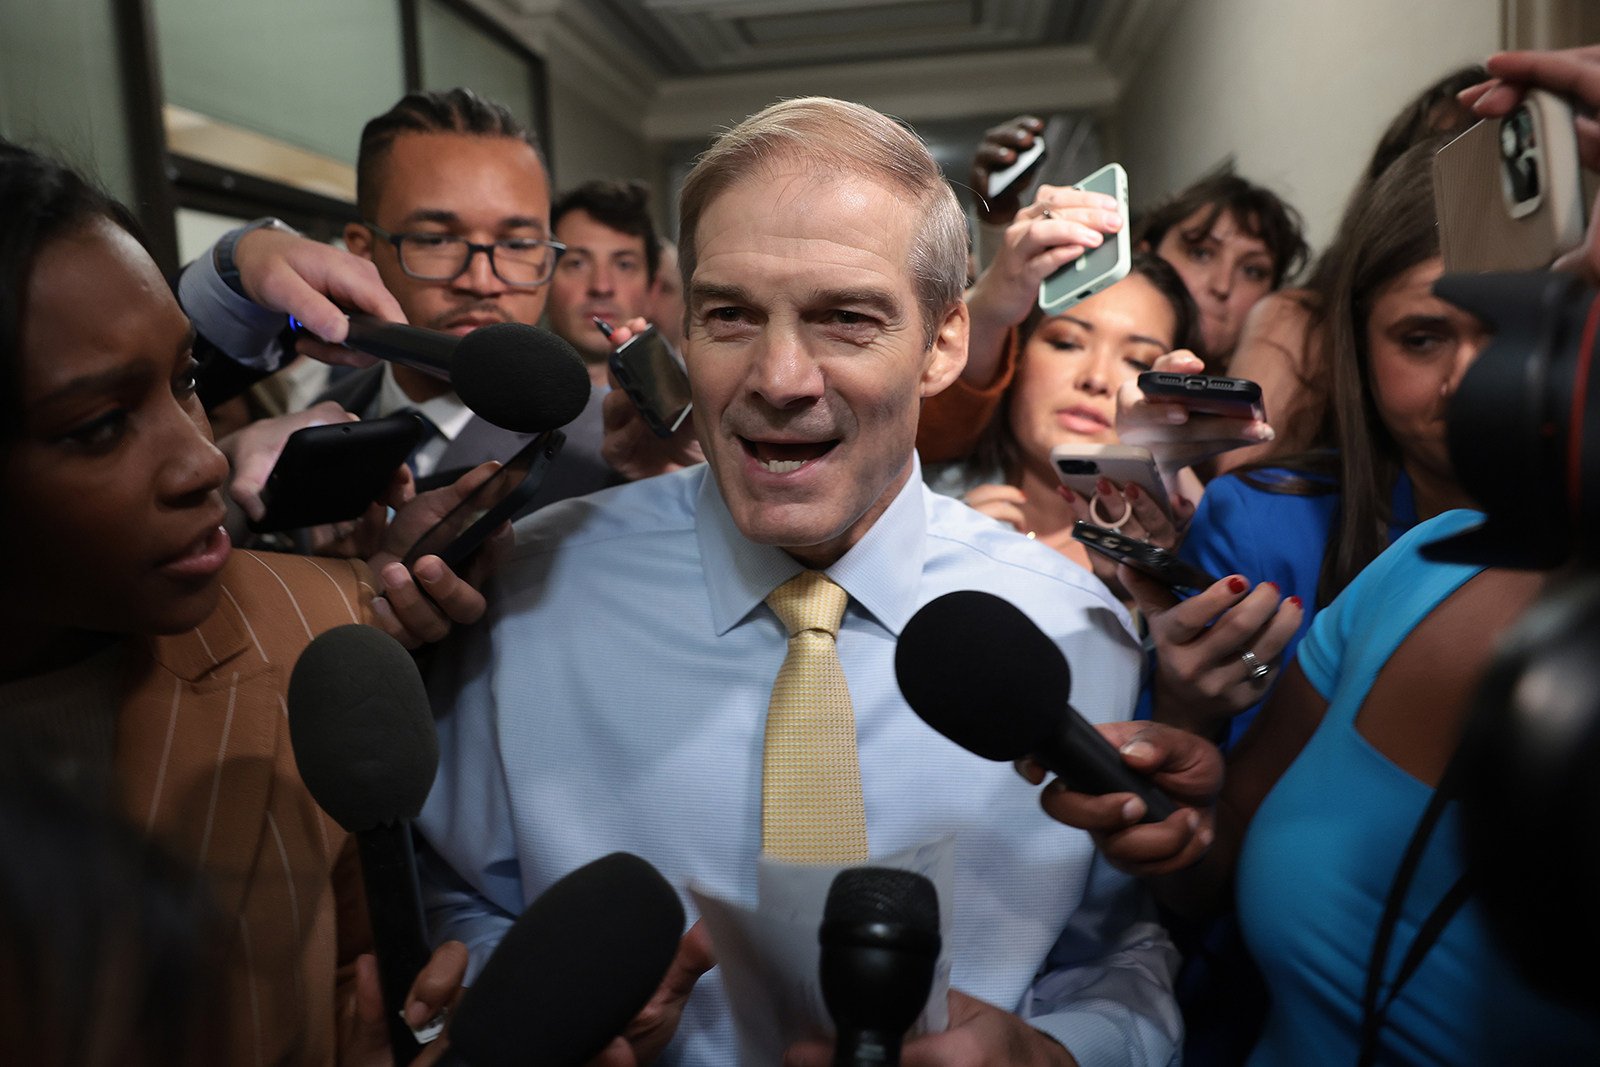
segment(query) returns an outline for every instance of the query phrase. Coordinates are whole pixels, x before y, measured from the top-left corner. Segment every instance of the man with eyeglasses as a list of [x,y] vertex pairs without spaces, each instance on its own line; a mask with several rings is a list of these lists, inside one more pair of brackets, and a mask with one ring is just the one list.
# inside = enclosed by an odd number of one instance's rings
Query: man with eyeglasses
[[[508,110],[465,89],[411,93],[364,127],[357,162],[357,204],[361,221],[348,224],[343,235],[351,253],[371,263],[392,302],[387,303],[364,285],[352,257],[263,224],[235,232],[185,272],[180,288],[184,304],[205,335],[240,362],[273,362],[251,351],[273,348],[287,310],[329,341],[338,337],[301,312],[301,302],[316,295],[294,289],[296,280],[343,303],[391,318],[394,303],[409,324],[460,335],[497,322],[538,323],[561,246],[549,237],[549,179],[532,134]],[[486,460],[507,460],[532,436],[501,429],[472,414],[443,380],[412,368],[377,362],[337,380],[321,397],[366,420],[412,409],[426,418],[432,429],[410,462],[423,485],[443,483]],[[584,413],[563,429],[568,441],[527,510],[603,487],[617,478],[600,458],[600,390],[595,390]],[[348,351],[302,336],[295,348],[327,362],[351,362]],[[280,285],[272,291],[268,282],[275,270]]]

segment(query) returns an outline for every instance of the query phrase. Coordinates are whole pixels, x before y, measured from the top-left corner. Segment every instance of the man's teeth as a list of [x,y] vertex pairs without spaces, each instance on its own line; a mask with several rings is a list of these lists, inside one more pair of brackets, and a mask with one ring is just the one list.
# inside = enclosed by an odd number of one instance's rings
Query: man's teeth
[[805,461],[801,460],[757,460],[761,467],[766,471],[774,473],[786,473],[798,469],[804,465]]

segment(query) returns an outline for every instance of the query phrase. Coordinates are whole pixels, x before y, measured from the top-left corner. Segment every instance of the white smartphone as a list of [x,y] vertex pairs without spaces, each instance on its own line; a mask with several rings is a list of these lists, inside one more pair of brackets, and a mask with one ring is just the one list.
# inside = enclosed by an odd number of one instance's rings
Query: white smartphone
[[1503,118],[1482,120],[1437,151],[1433,161],[1433,181],[1442,257],[1446,272],[1512,271],[1541,269],[1582,242],[1585,226],[1585,196],[1572,108],[1563,98],[1543,91],[1530,91],[1515,110]]
[[986,187],[985,196],[989,199],[995,198],[1024,176],[1043,156],[1046,150],[1046,143],[1042,134],[1036,134],[1033,144],[1017,151],[1016,159],[1009,165],[1004,168],[990,173]]
[[1130,269],[1132,253],[1128,219],[1128,188],[1126,174],[1120,165],[1113,161],[1077,183],[1076,188],[1110,195],[1116,199],[1123,226],[1116,233],[1107,236],[1099,247],[1090,249],[1043,280],[1039,288],[1039,307],[1048,314],[1056,314],[1124,278]]
[[[1139,486],[1171,519],[1172,513],[1168,492],[1150,451],[1139,446],[1084,443],[1067,443],[1051,448],[1051,461],[1062,484],[1087,500],[1094,497],[1098,480],[1103,477],[1122,487],[1131,482]],[[1115,521],[1116,516],[1103,516],[1109,521]]]

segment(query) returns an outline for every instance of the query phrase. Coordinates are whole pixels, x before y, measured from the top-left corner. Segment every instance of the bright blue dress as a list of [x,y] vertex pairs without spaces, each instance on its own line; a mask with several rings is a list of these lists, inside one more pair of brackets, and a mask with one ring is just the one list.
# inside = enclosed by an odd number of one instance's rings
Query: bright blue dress
[[[1219,579],[1235,572],[1255,583],[1276,582],[1283,597],[1300,596],[1305,612],[1301,624],[1285,648],[1280,664],[1287,665],[1317,612],[1317,587],[1324,555],[1333,527],[1341,496],[1330,482],[1327,492],[1307,496],[1261,489],[1238,475],[1226,475],[1209,482],[1179,555]],[[1391,500],[1390,542],[1417,523],[1410,480],[1402,473],[1397,479]],[[1270,687],[1261,701],[1233,718],[1224,748],[1230,747],[1245,731],[1270,692]],[[1304,476],[1284,469],[1272,468],[1253,472],[1249,477],[1264,483]]]
[[[1330,704],[1318,730],[1263,802],[1246,834],[1237,877],[1237,911],[1247,944],[1266,979],[1273,998],[1262,1037],[1249,1061],[1250,1067],[1350,1067],[1356,1060],[1367,963],[1390,884],[1432,790],[1377,751],[1355,730],[1354,719],[1381,667],[1416,625],[1481,568],[1423,561],[1418,547],[1481,522],[1477,512],[1452,511],[1419,525],[1375,561],[1317,618],[1298,653],[1306,678]],[[1448,925],[1388,1011],[1379,1063],[1408,1065],[1575,1064],[1600,1062],[1600,1019],[1582,1017],[1535,994],[1493,946],[1480,905],[1470,899]],[[1385,975],[1392,976],[1421,923],[1462,871],[1457,808],[1450,804],[1436,828],[1405,899]],[[1559,917],[1552,917],[1552,936],[1559,936]]]

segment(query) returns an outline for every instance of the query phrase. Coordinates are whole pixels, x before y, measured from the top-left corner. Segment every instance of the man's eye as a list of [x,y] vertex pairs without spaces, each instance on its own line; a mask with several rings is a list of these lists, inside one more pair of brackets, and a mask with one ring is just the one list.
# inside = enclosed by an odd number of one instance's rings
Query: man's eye
[[743,309],[732,306],[710,308],[705,314],[707,321],[728,323],[740,321],[743,317]]
[[423,233],[407,235],[407,239],[416,247],[422,249],[435,249],[451,243],[455,243],[458,239],[448,235]]

